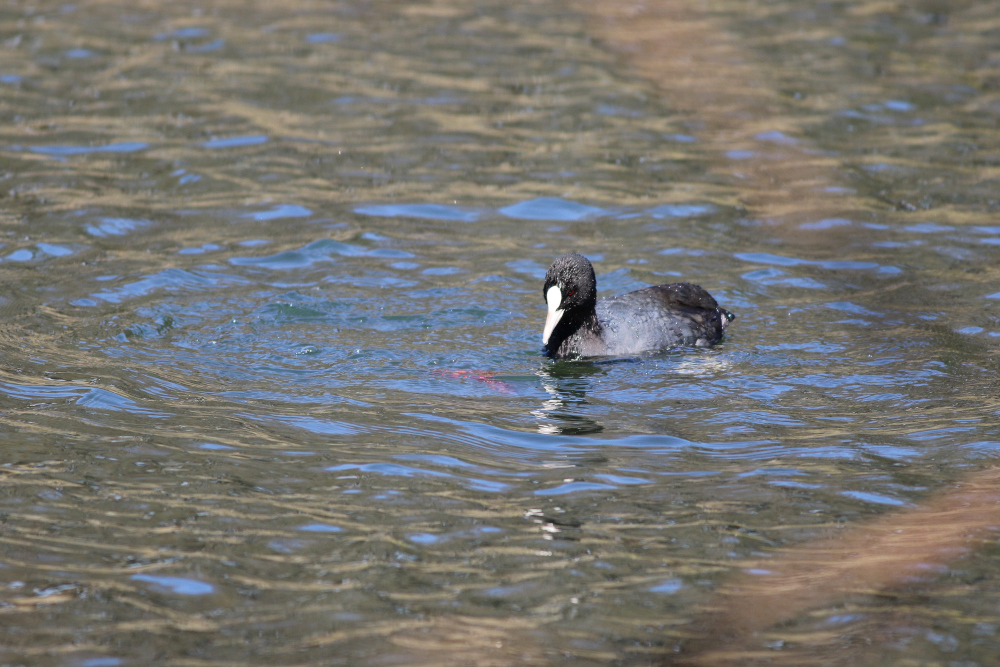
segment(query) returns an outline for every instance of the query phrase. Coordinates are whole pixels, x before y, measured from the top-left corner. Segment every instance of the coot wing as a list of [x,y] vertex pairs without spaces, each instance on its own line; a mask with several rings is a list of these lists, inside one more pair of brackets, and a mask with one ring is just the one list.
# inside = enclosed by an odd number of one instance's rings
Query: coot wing
[[648,308],[668,310],[714,310],[718,308],[718,304],[709,292],[700,286],[688,283],[674,283],[648,287],[624,294],[608,297],[604,300],[610,305],[630,306],[634,308]]
[[659,293],[670,308],[686,308],[712,310],[719,308],[717,302],[708,291],[698,285],[687,283],[675,283],[671,284],[655,286],[647,289]]
[[649,287],[598,301],[597,314],[603,328],[603,339],[608,355],[631,354],[685,345],[707,346],[717,342],[728,319],[728,313],[719,309],[716,300],[700,286],[685,283]]

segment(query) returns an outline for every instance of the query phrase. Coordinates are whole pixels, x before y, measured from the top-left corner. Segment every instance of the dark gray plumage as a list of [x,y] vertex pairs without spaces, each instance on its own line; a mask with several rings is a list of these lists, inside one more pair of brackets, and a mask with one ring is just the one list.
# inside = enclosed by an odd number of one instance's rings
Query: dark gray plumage
[[549,311],[543,334],[546,354],[554,358],[609,356],[627,356],[663,350],[684,345],[707,347],[719,341],[725,329],[735,316],[719,306],[713,297],[698,285],[679,283],[649,287],[598,301],[596,297],[596,278],[591,263],[581,255],[574,253],[556,259],[547,271],[543,291]]

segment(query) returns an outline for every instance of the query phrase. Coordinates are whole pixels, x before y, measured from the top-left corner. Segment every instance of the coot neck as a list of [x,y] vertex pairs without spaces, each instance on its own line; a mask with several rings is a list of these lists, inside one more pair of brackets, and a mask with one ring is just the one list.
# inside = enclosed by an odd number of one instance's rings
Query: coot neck
[[599,338],[602,333],[602,327],[597,317],[596,310],[596,304],[589,307],[566,312],[561,320],[552,333],[545,348],[550,356],[570,354],[572,350],[561,350],[563,345],[569,338]]

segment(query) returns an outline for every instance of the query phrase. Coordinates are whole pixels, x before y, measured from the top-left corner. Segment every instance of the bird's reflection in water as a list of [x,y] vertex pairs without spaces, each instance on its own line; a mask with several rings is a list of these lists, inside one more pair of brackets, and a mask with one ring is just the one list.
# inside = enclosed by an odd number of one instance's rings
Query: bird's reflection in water
[[541,380],[542,387],[550,396],[539,408],[530,412],[538,421],[538,432],[543,434],[566,435],[588,435],[602,432],[605,428],[587,414],[594,412],[588,408],[587,393],[592,389],[595,379],[604,376],[614,367],[650,364],[650,368],[657,368],[665,364],[671,374],[678,376],[693,376],[708,377],[720,375],[730,370],[734,361],[717,349],[678,347],[658,354],[624,358],[606,358],[594,361],[546,362],[534,372]]
[[549,362],[540,367],[535,373],[541,380],[542,387],[551,396],[541,404],[543,405],[530,413],[538,420],[538,432],[544,434],[567,435],[587,435],[603,432],[603,426],[586,415],[588,402],[586,396],[592,384],[592,379],[605,373],[601,364],[588,362]]

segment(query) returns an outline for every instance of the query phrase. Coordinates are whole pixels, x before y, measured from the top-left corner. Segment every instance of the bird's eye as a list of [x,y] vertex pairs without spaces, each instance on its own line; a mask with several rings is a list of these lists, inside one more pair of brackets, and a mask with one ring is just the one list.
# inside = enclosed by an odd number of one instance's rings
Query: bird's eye
[[566,296],[569,297],[574,295],[575,294],[575,290],[570,290],[572,291],[568,292]]

